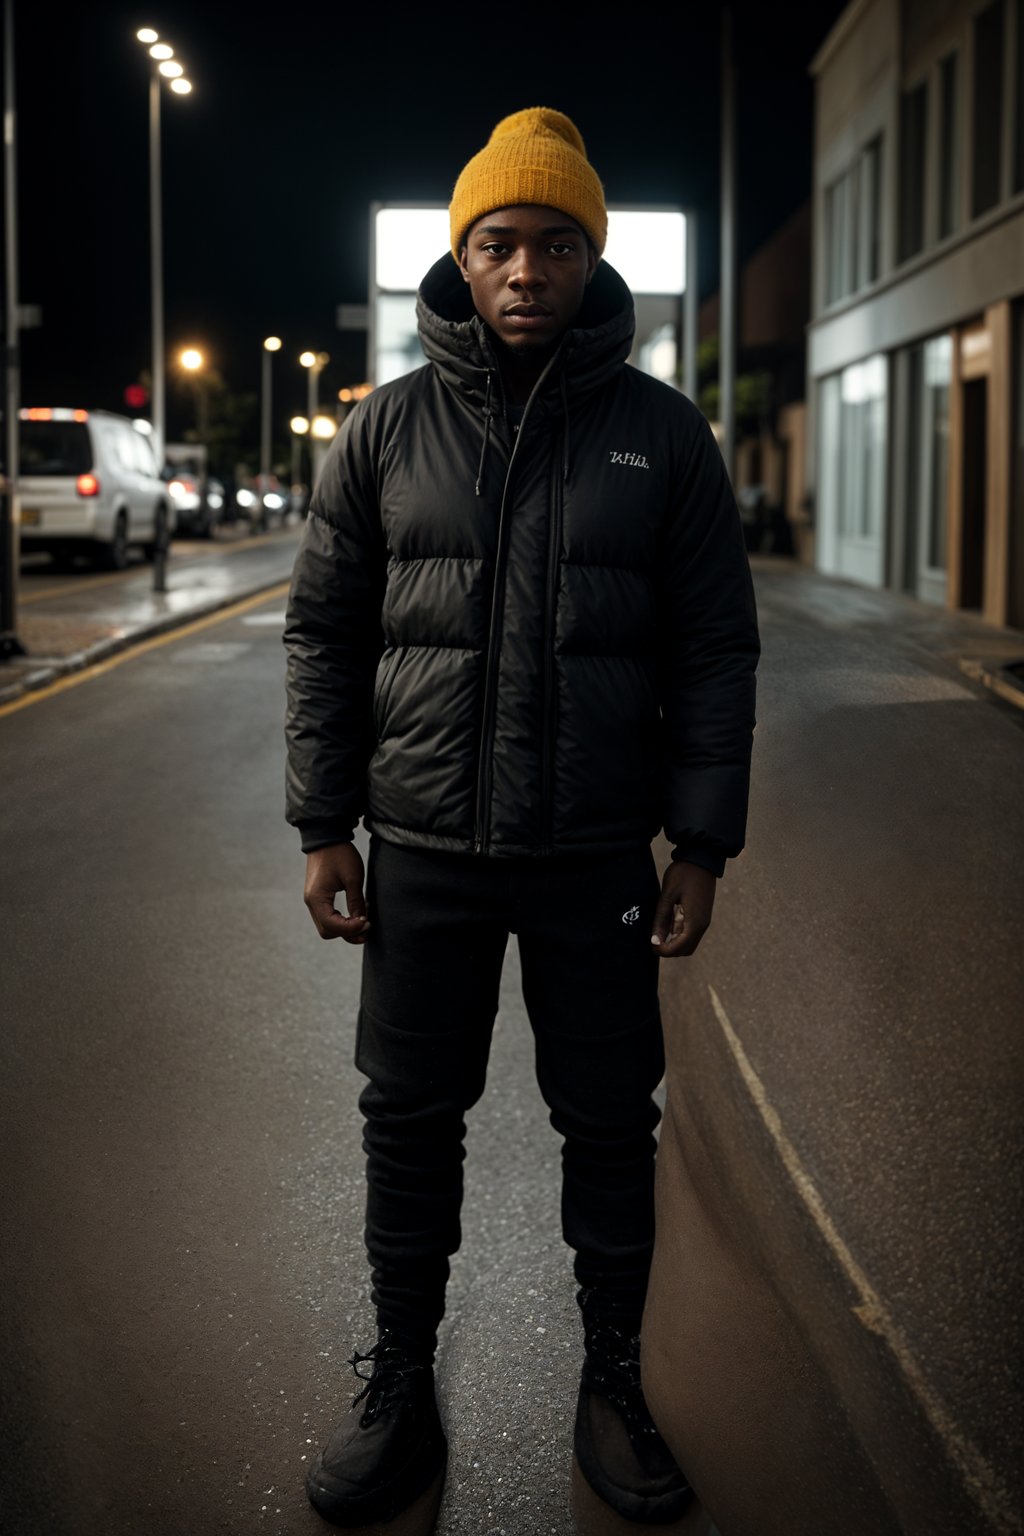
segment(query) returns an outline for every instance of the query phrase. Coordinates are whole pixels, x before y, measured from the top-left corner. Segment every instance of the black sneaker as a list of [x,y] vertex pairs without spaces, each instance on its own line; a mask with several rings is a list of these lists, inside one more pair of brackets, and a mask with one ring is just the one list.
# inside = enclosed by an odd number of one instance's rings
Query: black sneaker
[[693,1498],[693,1492],[652,1420],[640,1385],[640,1334],[588,1315],[585,1309],[586,1357],[582,1372],[575,1425],[574,1448],[580,1470],[597,1496],[626,1520],[656,1525],[669,1524],[681,1518]]
[[[386,1329],[374,1347],[365,1355],[355,1352],[349,1362],[365,1384],[308,1474],[305,1485],[310,1500],[319,1513],[333,1523],[354,1527],[392,1520],[420,1497],[443,1472],[447,1456],[447,1444],[437,1407],[431,1366],[410,1355]],[[359,1369],[366,1362],[373,1366],[369,1375]]]

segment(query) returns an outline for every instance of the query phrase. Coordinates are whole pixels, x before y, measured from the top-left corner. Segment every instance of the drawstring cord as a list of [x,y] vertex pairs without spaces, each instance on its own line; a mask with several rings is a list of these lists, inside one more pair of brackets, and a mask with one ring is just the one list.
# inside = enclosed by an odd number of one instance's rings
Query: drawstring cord
[[488,447],[493,414],[492,401],[492,371],[488,369],[486,377],[486,390],[484,408],[484,431],[475,489],[476,496],[481,497],[482,480]]
[[[492,370],[488,369],[486,376],[486,390],[483,410],[484,424],[484,431],[475,487],[475,496],[480,497],[482,493],[482,483],[488,450],[494,410],[492,402],[493,378]],[[564,420],[563,433],[563,482],[568,482],[570,471],[570,423],[567,386],[564,371],[560,375],[560,389]]]

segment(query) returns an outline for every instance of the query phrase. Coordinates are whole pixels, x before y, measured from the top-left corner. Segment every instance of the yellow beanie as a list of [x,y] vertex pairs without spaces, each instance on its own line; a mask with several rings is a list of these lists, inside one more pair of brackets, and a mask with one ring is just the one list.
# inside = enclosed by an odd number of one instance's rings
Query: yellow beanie
[[505,117],[494,129],[487,145],[466,164],[455,185],[449,210],[452,250],[457,260],[468,228],[481,216],[498,208],[527,204],[550,206],[570,216],[583,227],[600,256],[604,249],[607,235],[607,216],[601,183],[588,161],[582,136],[569,118],[556,110],[534,106]]

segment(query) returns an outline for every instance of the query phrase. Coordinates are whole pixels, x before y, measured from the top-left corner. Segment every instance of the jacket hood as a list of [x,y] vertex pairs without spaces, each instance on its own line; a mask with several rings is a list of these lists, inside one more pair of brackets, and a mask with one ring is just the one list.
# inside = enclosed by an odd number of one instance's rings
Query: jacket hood
[[[448,252],[425,275],[417,296],[417,322],[424,353],[449,385],[465,396],[486,398],[488,377],[498,369],[491,333],[473,307],[470,289]],[[587,288],[581,310],[560,344],[558,373],[570,397],[582,397],[605,382],[629,357],[635,326],[633,298],[622,277],[602,259]]]

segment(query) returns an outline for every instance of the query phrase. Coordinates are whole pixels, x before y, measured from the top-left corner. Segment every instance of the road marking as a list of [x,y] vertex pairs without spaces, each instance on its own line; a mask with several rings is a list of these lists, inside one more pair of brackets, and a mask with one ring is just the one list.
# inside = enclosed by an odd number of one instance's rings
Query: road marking
[[266,602],[278,600],[288,592],[290,583],[286,581],[263,592],[239,601],[200,618],[127,648],[106,659],[63,677],[38,690],[32,691],[0,707],[0,719],[102,675],[125,663],[165,645],[185,639],[215,625],[235,618]]
[[949,1410],[927,1380],[892,1315],[841,1237],[815,1184],[805,1170],[796,1151],[714,988],[708,985],[713,1009],[747,1088],[773,1140],[786,1171],[823,1238],[860,1300],[852,1310],[860,1323],[886,1343],[910,1391],[962,1477],[967,1489],[993,1523],[993,1529],[1008,1536],[1024,1530],[1015,1500],[1009,1494],[996,1471],[959,1428]]
[[244,618],[243,623],[247,626],[272,626],[283,627],[286,619],[286,612],[282,610],[267,614],[257,614]]

